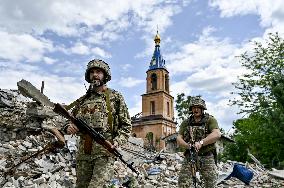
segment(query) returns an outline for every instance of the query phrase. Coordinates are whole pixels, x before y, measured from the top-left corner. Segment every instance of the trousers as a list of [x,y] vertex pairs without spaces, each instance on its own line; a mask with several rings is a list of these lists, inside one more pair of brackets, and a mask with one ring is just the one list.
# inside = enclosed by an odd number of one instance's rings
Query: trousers
[[[201,175],[201,184],[196,187],[212,188],[216,188],[217,186],[217,177],[218,179],[217,168],[214,159],[213,155],[209,156],[201,156],[199,157],[200,163],[200,167],[199,171]],[[190,164],[189,159],[185,158],[182,165],[178,180],[178,187],[181,188],[187,188],[194,187],[190,168]]]
[[107,188],[111,186],[111,179],[114,178],[114,171],[113,167],[114,159],[111,157],[103,156],[105,157],[99,157],[95,159],[89,160],[79,160],[77,161],[76,172],[77,175],[76,188]]

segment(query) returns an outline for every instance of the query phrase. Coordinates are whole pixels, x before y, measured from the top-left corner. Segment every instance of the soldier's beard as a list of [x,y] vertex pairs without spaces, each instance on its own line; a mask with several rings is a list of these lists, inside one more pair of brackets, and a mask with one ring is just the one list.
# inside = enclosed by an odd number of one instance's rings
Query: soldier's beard
[[89,91],[93,92],[91,91],[97,91],[97,88],[104,85],[104,82],[103,81],[98,79],[94,79],[93,81],[92,79],[89,87]]

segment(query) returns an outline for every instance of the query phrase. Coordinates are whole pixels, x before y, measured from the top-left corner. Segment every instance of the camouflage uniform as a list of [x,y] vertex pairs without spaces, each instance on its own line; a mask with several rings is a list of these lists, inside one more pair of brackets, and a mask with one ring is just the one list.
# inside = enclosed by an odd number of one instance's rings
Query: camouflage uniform
[[[201,148],[198,153],[197,171],[199,171],[201,175],[202,187],[208,188],[212,188],[217,187],[217,180],[218,176],[215,162],[213,152],[215,152],[215,148],[214,144],[210,144],[202,147]],[[190,126],[192,127],[193,139],[196,142],[200,141],[213,131],[213,129],[219,129],[217,121],[214,117],[209,115],[210,114],[205,113],[202,118],[200,122],[196,123],[191,115],[187,120],[183,121],[180,127],[179,134],[182,135],[184,141],[189,143],[191,138],[190,133]],[[188,152],[187,150],[185,153],[185,158],[183,162],[181,170],[179,174],[178,185],[181,188],[185,188],[194,187],[190,168],[190,164]],[[206,109],[205,102],[204,105],[204,109]]]
[[[108,140],[113,143],[114,142],[120,143],[126,142],[131,132],[131,122],[127,107],[123,97],[119,92],[108,88],[107,91],[103,92],[88,91],[86,95],[77,100],[75,106],[72,111],[73,115],[78,118],[81,118],[92,127],[98,131]],[[85,133],[79,132],[80,140],[76,159],[77,163],[76,169],[77,177],[76,187],[81,188],[107,187],[111,186],[110,181],[114,175],[113,162],[115,161],[112,155],[100,145],[95,142]],[[94,67],[102,68],[103,70],[107,68],[104,63],[96,63],[100,60],[92,60],[88,65],[86,73],[86,79],[89,83],[89,70]],[[109,111],[111,112],[111,116],[112,126],[108,123],[110,118]],[[106,83],[110,78],[110,72],[107,72],[107,78]],[[109,103],[107,102],[109,98]]]

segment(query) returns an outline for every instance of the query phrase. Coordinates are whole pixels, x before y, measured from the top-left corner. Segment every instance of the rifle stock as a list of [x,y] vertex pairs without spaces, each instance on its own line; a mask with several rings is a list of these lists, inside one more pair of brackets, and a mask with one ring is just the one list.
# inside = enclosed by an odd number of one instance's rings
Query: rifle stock
[[54,112],[59,114],[68,119],[79,128],[80,131],[83,131],[87,133],[92,137],[94,141],[101,145],[106,149],[112,154],[117,157],[130,169],[138,175],[139,175],[138,171],[132,166],[132,164],[127,163],[123,158],[122,154],[116,149],[114,145],[113,145],[108,141],[104,138],[105,137],[91,127],[85,122],[81,119],[80,118],[76,118],[69,113],[61,104],[57,103],[56,103],[53,110]]

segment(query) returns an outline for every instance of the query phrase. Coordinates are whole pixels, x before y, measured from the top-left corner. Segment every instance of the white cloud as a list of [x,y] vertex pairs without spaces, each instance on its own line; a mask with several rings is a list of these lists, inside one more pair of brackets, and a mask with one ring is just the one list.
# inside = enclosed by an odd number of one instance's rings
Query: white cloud
[[[179,9],[176,2],[165,2],[167,3],[151,0],[138,0],[134,1],[130,0],[119,1],[107,0],[98,0],[94,1],[86,0],[76,0],[72,1],[58,0],[43,0],[39,2],[35,2],[31,0],[26,0],[24,1],[16,1],[18,2],[6,1],[2,2],[0,9],[0,27],[4,28],[8,31],[19,33],[28,33],[33,32],[40,34],[48,30],[52,31],[60,35],[76,35],[84,33],[86,31],[82,27],[92,28],[92,27],[108,25],[110,27],[116,26],[114,28],[110,28],[106,30],[114,31],[118,29],[126,29],[129,25],[129,17],[142,26],[146,30],[145,26],[152,27],[156,27],[157,22],[163,31],[163,27],[171,23],[170,22],[169,17],[176,13]],[[107,24],[112,21],[116,21],[109,25]]]
[[122,77],[119,81],[118,83],[123,87],[125,87],[129,88],[134,87],[142,83],[145,83],[145,80],[136,79],[132,77]]
[[89,47],[85,45],[81,42],[77,42],[73,47],[70,48],[72,49],[70,49],[72,53],[82,55],[86,55],[90,53],[90,51]]
[[209,6],[210,4],[210,6],[219,8],[221,12],[221,16],[225,17],[229,17],[239,15],[256,14],[260,16],[261,21],[261,25],[265,27],[276,27],[280,24],[284,25],[284,1],[282,0],[274,0],[273,3],[269,1],[265,0],[240,0],[236,1],[216,0],[210,0]]
[[[172,17],[177,14],[181,12],[181,7],[177,5],[166,5],[163,7],[152,7],[148,10],[142,9],[144,11],[136,11],[138,12],[136,16],[135,21],[138,25],[145,33],[144,35],[140,36],[140,38],[144,40],[146,45],[146,46],[145,50],[136,54],[135,58],[137,58],[148,57],[152,55],[153,51],[153,47],[154,43],[153,40],[155,36],[153,33],[156,33],[158,25],[158,30],[160,35],[162,35],[166,29],[168,27],[172,25],[173,24],[171,18]],[[162,40],[163,43],[169,43],[170,37],[167,38],[163,39]]]
[[104,31],[96,31],[92,33],[90,33],[88,39],[87,37],[86,41],[93,44],[106,44],[110,41],[114,41],[118,39],[119,37],[119,35],[113,31],[108,31],[102,30]]
[[131,68],[134,67],[130,64],[125,64],[121,66],[122,70],[126,72]]
[[79,79],[84,80],[84,75],[86,67],[86,66],[88,62],[75,61],[69,62],[71,61],[61,61],[53,65],[52,72],[55,74],[60,75],[64,74],[65,75],[70,75],[75,76]]
[[210,36],[208,31],[213,29],[205,28],[203,34],[200,36],[198,41],[191,43],[186,44],[181,47],[180,51],[175,53],[171,53],[167,55],[167,62],[171,62],[166,65],[172,75],[186,73],[190,73],[197,72],[201,69],[203,69],[214,63],[215,66],[219,65],[220,66],[231,66],[231,63],[235,64],[235,62],[227,62],[222,60],[234,55],[234,51],[238,48],[235,44],[231,44],[228,39],[220,39]]
[[207,108],[208,109],[207,112],[212,115],[217,119],[219,126],[228,131],[233,125],[233,120],[237,120],[237,119],[241,118],[241,116],[237,114],[238,110],[238,108],[236,107],[229,106],[229,100],[227,99],[223,99],[212,102],[206,102]]
[[42,60],[45,53],[45,52],[54,50],[53,49],[53,47],[52,42],[41,38],[36,38],[31,35],[27,34],[19,34],[19,35],[7,33],[7,32],[0,31],[0,39],[1,43],[0,48],[0,58],[3,59],[14,61],[25,61],[34,62]]
[[228,17],[233,16],[238,14],[242,15],[254,13],[257,13],[257,6],[258,2],[260,2],[264,3],[264,1],[260,0],[261,1],[249,0],[241,0],[235,1],[217,0],[210,0],[209,3],[210,6],[214,7],[218,7],[221,11],[221,16],[224,17]]
[[175,98],[180,93],[184,93],[191,96],[198,95],[202,95],[205,99],[208,106],[208,112],[214,115],[218,120],[221,127],[228,129],[232,126],[232,121],[237,119],[237,108],[229,106],[228,107],[229,101],[233,96],[229,93],[234,90],[232,83],[237,81],[237,76],[242,74],[245,72],[244,68],[240,66],[239,59],[235,57],[248,50],[252,47],[250,43],[243,44],[243,46],[231,43],[230,40],[217,38],[212,36],[212,33],[216,30],[210,26],[205,28],[197,41],[183,45],[177,53],[167,54],[167,65],[171,78],[175,77],[174,82],[170,87],[171,93]]
[[12,64],[8,64],[4,62],[0,62],[0,81],[1,89],[17,89],[17,82],[24,79],[30,82],[39,89],[41,86],[41,82],[44,81],[45,83],[44,93],[54,102],[58,102],[68,104],[74,100],[75,100],[85,93],[84,84],[79,81],[75,78],[67,77],[61,77],[49,74],[33,65],[28,65],[17,63]]
[[128,112],[129,111],[131,117],[132,117],[137,114],[141,112],[142,112],[142,107],[141,96],[139,96],[135,95],[134,97],[133,95],[134,102],[134,106],[133,104],[131,108],[129,108]]
[[101,48],[97,47],[94,48],[92,48],[91,51],[92,52],[94,56],[99,56],[103,58],[110,58],[111,56],[112,55]]
[[[110,42],[127,37],[125,34],[129,28],[135,28],[136,31],[142,30],[145,36],[154,33],[158,24],[160,33],[165,31],[166,27],[172,24],[171,17],[180,12],[182,6],[187,6],[188,2],[179,3],[175,1],[169,1],[165,2],[150,0],[139,0],[135,1],[129,0],[122,1],[100,0],[93,1],[87,0],[76,0],[68,2],[64,0],[43,0],[36,3],[30,0],[13,2],[7,1],[2,2],[0,9],[0,38],[3,47],[0,47],[0,58],[6,60],[19,61],[26,60],[31,62],[42,61],[52,64],[51,59],[43,58],[46,53],[50,51],[62,52],[70,56],[70,49],[73,54],[84,55],[96,55],[105,58],[110,58],[111,54],[100,47],[91,48],[89,44],[84,44],[84,42],[93,44],[108,45]],[[54,34],[56,38],[62,36],[67,37],[82,37],[81,42],[78,42],[70,48],[68,42],[54,41],[55,46],[49,41],[43,38],[48,36],[49,40],[52,40]],[[9,52],[9,48],[14,50]],[[48,33],[53,35],[44,35]]]
[[177,94],[185,93],[183,94],[187,95],[190,95],[192,91],[191,86],[190,88],[187,82],[183,80],[184,81],[175,82],[171,84],[170,85],[170,94],[173,96],[177,96]]
[[47,64],[54,64],[57,60],[53,58],[45,57],[43,57],[43,61]]

